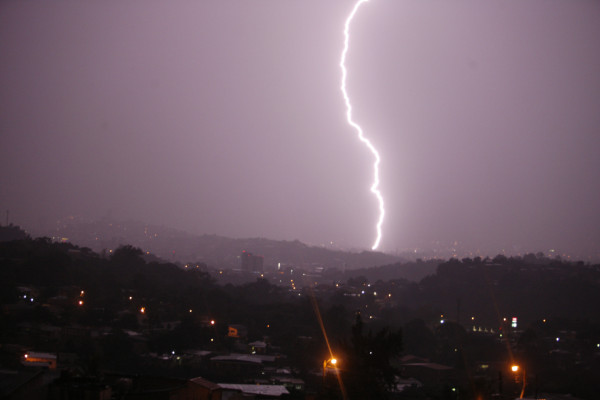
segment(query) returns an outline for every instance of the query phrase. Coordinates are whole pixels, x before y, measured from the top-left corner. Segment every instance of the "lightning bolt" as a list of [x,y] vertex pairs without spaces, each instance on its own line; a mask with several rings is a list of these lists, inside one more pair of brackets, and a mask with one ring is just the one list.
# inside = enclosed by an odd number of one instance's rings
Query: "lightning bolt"
[[380,156],[377,150],[373,145],[370,140],[365,137],[363,130],[360,125],[353,121],[352,116],[352,106],[346,89],[347,73],[347,69],[345,63],[349,47],[350,29],[350,25],[360,6],[369,0],[358,0],[345,22],[344,33],[344,46],[339,64],[342,72],[341,89],[344,99],[346,107],[346,115],[348,124],[357,130],[358,137],[363,144],[368,148],[373,155],[375,159],[373,166],[374,172],[374,178],[370,190],[378,200],[379,208],[379,217],[376,226],[377,235],[371,250],[376,250],[380,243],[382,235],[382,226],[385,213],[383,196],[379,190],[379,172]]

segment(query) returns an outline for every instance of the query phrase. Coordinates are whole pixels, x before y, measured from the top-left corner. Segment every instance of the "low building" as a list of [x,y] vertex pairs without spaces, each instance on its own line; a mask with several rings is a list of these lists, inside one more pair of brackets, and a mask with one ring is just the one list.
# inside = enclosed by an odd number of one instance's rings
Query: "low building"
[[222,400],[245,399],[270,399],[279,398],[284,395],[288,395],[289,391],[282,385],[267,385],[245,384],[237,384],[219,383],[219,385],[223,391]]
[[196,377],[189,380],[188,385],[190,393],[194,395],[193,400],[222,400],[222,388],[217,384],[200,377]]
[[184,379],[141,375],[105,374],[106,380],[109,381],[113,390],[113,398],[121,398],[145,400],[221,400],[222,396],[222,390],[220,386],[201,377],[197,377],[189,380]]
[[449,366],[430,362],[424,363],[408,363],[400,365],[402,377],[407,378],[409,377],[414,378],[420,382],[425,386],[439,390],[446,385],[451,387],[457,384],[457,374],[455,369]]
[[234,355],[218,356],[211,358],[211,368],[218,376],[225,377],[230,376],[236,379],[248,379],[258,377],[263,367],[261,359],[250,355]]
[[35,367],[44,367],[52,370],[56,369],[57,365],[57,355],[52,353],[32,352],[27,352],[23,357],[21,361],[24,366]]
[[282,385],[291,392],[305,392],[305,384],[304,380],[298,378],[283,376],[276,376],[272,378],[272,382],[276,384]]
[[248,344],[250,347],[252,354],[266,354],[267,350],[267,343],[266,343],[262,341],[256,341]]

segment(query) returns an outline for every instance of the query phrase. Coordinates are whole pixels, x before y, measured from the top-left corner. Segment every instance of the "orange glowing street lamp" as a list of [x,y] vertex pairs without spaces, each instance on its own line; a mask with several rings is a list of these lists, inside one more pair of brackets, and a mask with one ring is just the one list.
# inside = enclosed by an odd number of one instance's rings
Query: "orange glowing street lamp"
[[326,373],[327,368],[331,368],[336,370],[337,372],[337,368],[338,360],[334,357],[332,357],[332,358],[324,360],[323,363],[323,379],[325,379]]
[[[518,374],[520,370],[521,372],[522,382],[522,386],[519,398],[521,399],[523,398],[526,384],[526,373],[525,369],[514,363],[511,367],[511,371],[516,374]],[[514,377],[517,378],[517,376]]]

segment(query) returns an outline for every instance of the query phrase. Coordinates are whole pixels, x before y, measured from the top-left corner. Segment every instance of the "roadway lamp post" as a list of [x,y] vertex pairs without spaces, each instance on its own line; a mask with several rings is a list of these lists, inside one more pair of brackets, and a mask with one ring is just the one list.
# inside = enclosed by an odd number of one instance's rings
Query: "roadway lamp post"
[[337,369],[337,364],[338,360],[335,358],[331,358],[323,361],[323,380],[325,380],[327,367],[328,368],[332,368]]
[[[346,400],[345,392],[339,376],[339,367],[340,361],[334,357],[332,357],[323,361],[323,368],[322,385],[321,389],[322,393],[322,398],[328,399],[329,398],[338,398],[340,393],[343,400]],[[331,379],[327,379],[328,369],[334,371],[339,382],[339,388],[340,392],[336,391],[336,386]]]
[[521,399],[523,398],[526,384],[526,373],[525,369],[520,367],[519,365],[514,364],[511,366],[511,370],[515,375],[515,381],[518,381],[519,373],[519,371],[522,379],[522,386],[519,398]]

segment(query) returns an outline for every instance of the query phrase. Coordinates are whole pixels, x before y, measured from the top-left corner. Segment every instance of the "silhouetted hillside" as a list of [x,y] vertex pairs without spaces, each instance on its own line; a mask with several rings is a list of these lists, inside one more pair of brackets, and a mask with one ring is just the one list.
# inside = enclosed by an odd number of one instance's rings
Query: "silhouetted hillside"
[[354,277],[364,276],[370,282],[394,280],[395,279],[405,279],[411,281],[419,281],[429,275],[434,274],[439,264],[445,262],[442,260],[437,260],[433,260],[410,262],[400,262],[392,264],[356,269],[351,271],[348,275]]
[[263,256],[265,266],[275,266],[279,264],[298,267],[321,266],[327,268],[348,269],[365,268],[399,262],[400,258],[378,252],[364,251],[359,253],[342,251],[307,245],[297,241],[280,241],[261,238],[236,239],[213,235],[194,235],[183,231],[135,222],[117,222],[101,221],[87,222],[74,219],[66,219],[60,223],[55,232],[37,233],[90,248],[98,252],[114,249],[121,245],[129,244],[156,255],[167,261],[176,262],[202,262],[214,267],[240,268],[239,256],[243,250]]
[[[509,318],[516,316],[526,323],[551,316],[555,317],[585,319],[600,321],[597,305],[600,304],[600,266],[558,261],[530,254],[523,257],[510,257],[498,256],[488,262],[466,259],[462,261],[452,259],[439,265],[436,273],[423,279],[420,283],[419,301],[423,304],[434,305],[446,313],[448,318],[467,323],[471,316],[485,316],[488,323],[497,323],[498,317]],[[494,310],[501,314],[495,316]]]

